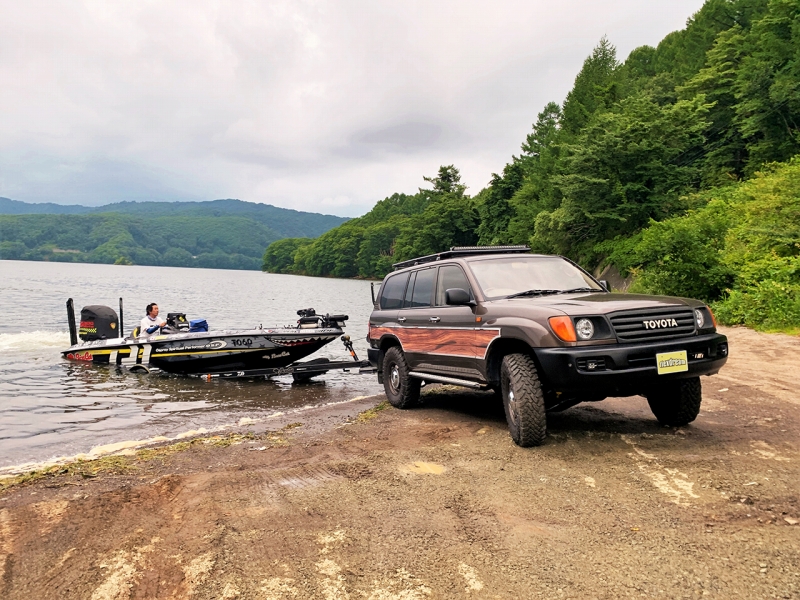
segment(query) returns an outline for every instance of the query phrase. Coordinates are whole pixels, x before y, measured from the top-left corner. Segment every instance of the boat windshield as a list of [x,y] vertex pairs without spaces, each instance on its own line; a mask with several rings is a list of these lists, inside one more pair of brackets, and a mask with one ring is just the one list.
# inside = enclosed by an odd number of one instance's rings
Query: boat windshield
[[543,295],[587,291],[605,291],[591,277],[568,261],[560,257],[536,256],[523,256],[495,258],[470,261],[470,266],[487,300],[491,300],[516,295],[533,297]]

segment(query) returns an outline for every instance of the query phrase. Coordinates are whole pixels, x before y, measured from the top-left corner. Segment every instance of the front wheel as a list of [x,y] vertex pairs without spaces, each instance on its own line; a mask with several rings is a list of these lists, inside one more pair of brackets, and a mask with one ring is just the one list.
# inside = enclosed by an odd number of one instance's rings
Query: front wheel
[[686,425],[695,420],[699,413],[702,399],[701,383],[699,377],[689,378],[666,383],[653,390],[649,391],[645,394],[651,410],[658,421],[663,425],[676,427]]
[[410,371],[403,352],[399,347],[392,347],[386,353],[383,360],[383,380],[387,399],[392,406],[401,409],[409,408],[419,403],[421,383],[419,379],[409,377]]
[[546,416],[544,395],[536,367],[532,358],[524,353],[505,355],[501,365],[501,392],[510,434],[514,442],[521,447],[541,446],[546,436]]

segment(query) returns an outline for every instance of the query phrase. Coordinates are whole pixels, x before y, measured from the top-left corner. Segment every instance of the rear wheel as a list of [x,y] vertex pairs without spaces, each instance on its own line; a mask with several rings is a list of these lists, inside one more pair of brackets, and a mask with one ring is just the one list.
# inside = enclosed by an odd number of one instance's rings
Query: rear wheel
[[392,406],[402,409],[409,408],[418,404],[420,395],[421,380],[409,377],[410,371],[403,352],[399,347],[392,347],[386,353],[383,360],[383,380],[387,399]]
[[689,378],[666,383],[646,393],[646,397],[651,410],[659,423],[669,426],[683,426],[695,420],[699,413],[702,399],[701,383],[699,377]]
[[504,356],[501,366],[501,392],[510,434],[514,442],[522,447],[540,446],[546,438],[546,417],[544,395],[536,367],[532,358],[525,354],[518,353]]

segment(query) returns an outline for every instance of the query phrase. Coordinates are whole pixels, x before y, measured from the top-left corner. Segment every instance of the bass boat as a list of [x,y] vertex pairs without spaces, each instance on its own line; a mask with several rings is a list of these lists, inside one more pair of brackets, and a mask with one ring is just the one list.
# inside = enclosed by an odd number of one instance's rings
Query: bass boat
[[347,315],[317,315],[314,309],[298,310],[299,319],[296,326],[214,331],[203,330],[203,320],[198,328],[195,322],[190,323],[182,313],[168,313],[166,326],[152,334],[139,334],[138,328],[126,337],[122,335],[122,299],[120,299],[120,315],[109,307],[97,305],[84,307],[81,311],[80,328],[76,330],[73,302],[70,298],[67,302],[71,346],[62,352],[63,357],[70,360],[129,367],[133,370],[149,371],[156,369],[170,373],[189,375],[206,374],[210,377],[214,374],[223,376],[255,374],[287,374],[293,372],[288,366],[320,349],[340,336],[355,359],[349,337],[342,335]]

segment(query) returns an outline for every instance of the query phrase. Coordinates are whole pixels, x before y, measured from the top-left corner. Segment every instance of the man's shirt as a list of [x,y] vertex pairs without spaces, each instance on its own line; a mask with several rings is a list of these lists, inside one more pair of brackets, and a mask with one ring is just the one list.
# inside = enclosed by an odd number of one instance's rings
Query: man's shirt
[[139,335],[142,336],[147,335],[158,332],[158,328],[149,334],[148,330],[155,326],[160,327],[166,324],[166,321],[165,321],[159,317],[152,318],[148,315],[143,318],[140,323],[140,330]]

